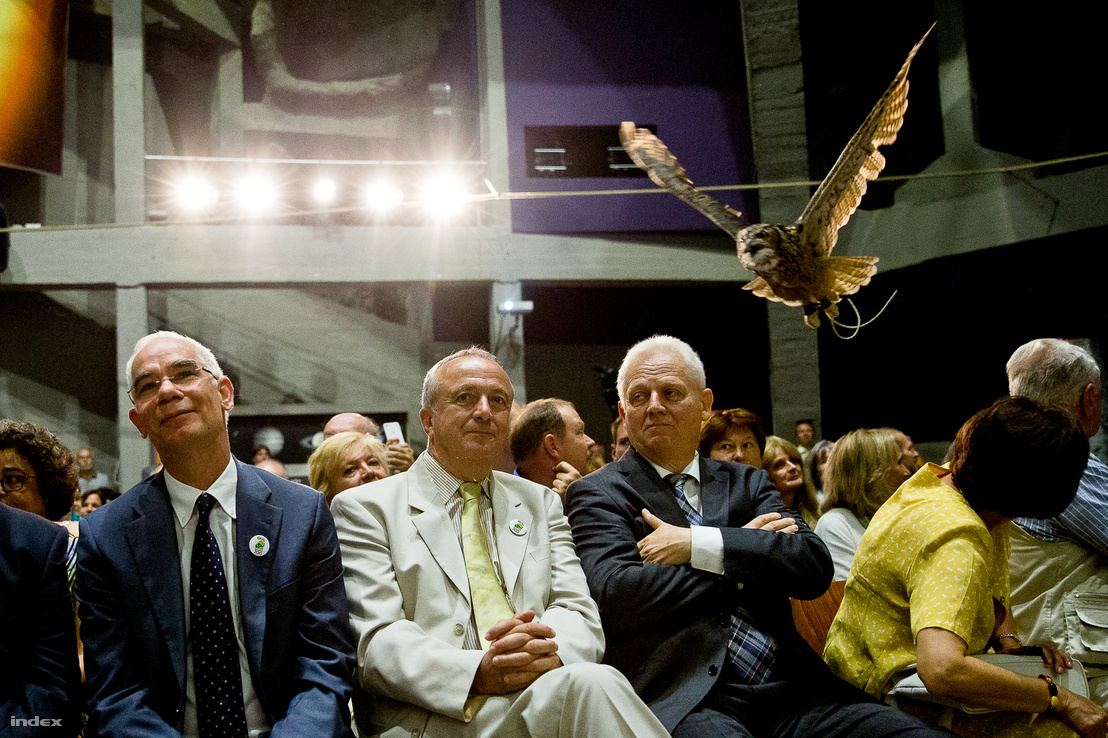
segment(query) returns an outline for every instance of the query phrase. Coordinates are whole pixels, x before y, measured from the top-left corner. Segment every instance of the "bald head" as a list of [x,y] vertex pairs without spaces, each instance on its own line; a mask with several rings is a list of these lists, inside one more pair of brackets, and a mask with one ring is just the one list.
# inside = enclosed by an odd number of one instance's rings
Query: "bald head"
[[355,432],[380,437],[380,427],[372,420],[366,416],[350,412],[352,413],[341,413],[332,417],[325,426],[323,431],[325,439],[342,432]]

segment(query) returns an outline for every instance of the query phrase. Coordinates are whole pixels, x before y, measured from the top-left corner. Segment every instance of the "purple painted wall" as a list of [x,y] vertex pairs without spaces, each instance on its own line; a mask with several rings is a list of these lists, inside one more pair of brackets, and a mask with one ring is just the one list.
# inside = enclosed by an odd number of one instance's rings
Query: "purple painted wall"
[[[614,129],[623,120],[656,125],[658,134],[698,185],[740,184],[754,181],[745,85],[745,65],[737,3],[729,10],[714,4],[663,2],[557,2],[553,0],[515,0],[502,5],[508,126],[510,187],[513,192],[568,191],[657,188],[646,178],[601,178],[557,179],[528,176],[524,127],[536,125],[611,125]],[[513,231],[528,233],[686,230],[714,230],[714,224],[669,194],[588,196],[512,201]],[[752,214],[756,199],[752,194],[729,191],[714,195],[734,207]]]

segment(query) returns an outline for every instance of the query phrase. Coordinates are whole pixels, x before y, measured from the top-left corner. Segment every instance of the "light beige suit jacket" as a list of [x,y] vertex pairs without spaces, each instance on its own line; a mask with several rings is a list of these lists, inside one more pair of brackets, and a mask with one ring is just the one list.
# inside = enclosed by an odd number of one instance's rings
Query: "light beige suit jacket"
[[[399,727],[406,736],[418,731],[430,736],[457,734],[467,696],[483,652],[463,648],[465,630],[472,614],[464,556],[455,529],[438,495],[424,456],[408,472],[340,493],[331,504],[340,543],[352,625],[356,633],[358,661],[355,682],[355,716],[362,733],[381,733]],[[515,476],[494,471],[492,491],[494,535],[505,583],[516,611],[533,610],[538,620],[554,628],[559,655],[564,663],[598,662],[603,655],[604,639],[597,606],[591,598],[559,499],[551,490]],[[496,709],[503,701],[490,700],[481,711]]]

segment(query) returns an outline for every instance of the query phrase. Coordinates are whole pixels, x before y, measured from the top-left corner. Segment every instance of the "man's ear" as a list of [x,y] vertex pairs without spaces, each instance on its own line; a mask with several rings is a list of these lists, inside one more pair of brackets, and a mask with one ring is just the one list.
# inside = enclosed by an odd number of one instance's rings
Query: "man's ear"
[[432,428],[432,412],[428,409],[421,409],[419,415],[420,420],[424,431],[427,436],[430,437]]
[[1100,389],[1093,383],[1089,383],[1083,388],[1078,405],[1078,419],[1087,435],[1091,437],[1100,428],[1102,413],[1102,397]]
[[224,376],[218,380],[218,387],[221,397],[221,404],[225,412],[230,412],[234,405],[234,390],[233,385],[228,377]]
[[622,401],[619,401],[617,405],[618,412],[620,417],[626,421],[626,415],[624,407]]
[[140,417],[135,408],[132,408],[129,412],[129,417],[134,426],[140,431],[140,435],[143,439],[147,439],[147,433],[140,420]]
[[711,390],[706,387],[702,392],[702,403],[703,407],[702,416],[702,422],[707,421],[711,416],[714,396]]
[[560,456],[558,448],[558,439],[553,433],[547,433],[542,440],[542,447],[545,452],[553,458],[560,459]]

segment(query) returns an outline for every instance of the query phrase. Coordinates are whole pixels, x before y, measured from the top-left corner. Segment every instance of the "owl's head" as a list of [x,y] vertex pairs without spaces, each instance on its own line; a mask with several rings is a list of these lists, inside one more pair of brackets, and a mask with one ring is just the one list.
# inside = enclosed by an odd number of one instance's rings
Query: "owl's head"
[[777,251],[782,241],[783,233],[778,226],[770,224],[755,224],[742,229],[738,234],[737,239],[738,255],[743,266],[756,273],[768,272],[776,268],[779,258]]

